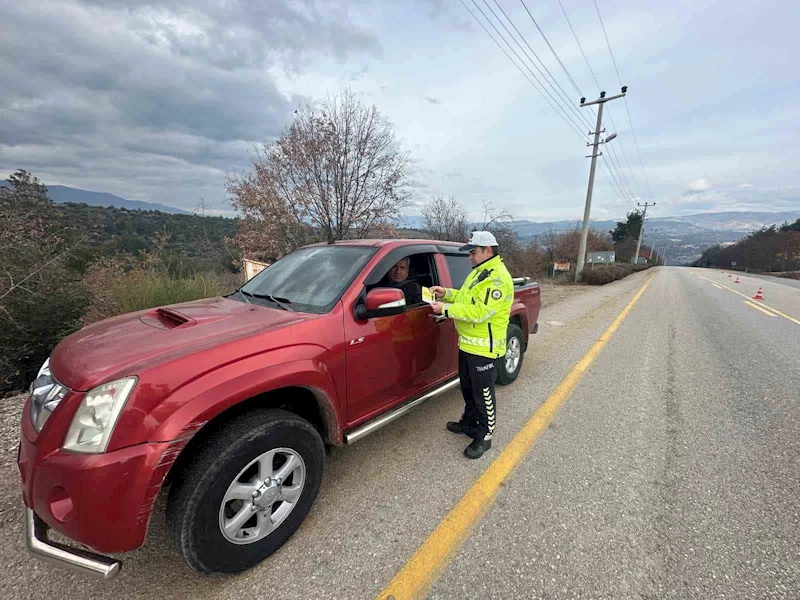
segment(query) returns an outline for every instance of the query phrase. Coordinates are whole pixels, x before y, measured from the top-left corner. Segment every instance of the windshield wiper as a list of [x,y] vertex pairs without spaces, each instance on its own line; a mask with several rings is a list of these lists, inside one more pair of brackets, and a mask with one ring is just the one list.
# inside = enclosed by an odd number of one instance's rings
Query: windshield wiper
[[270,294],[263,294],[246,292],[240,289],[239,291],[243,294],[247,296],[270,300],[272,302],[278,306],[282,309],[291,312],[296,312],[286,304],[292,303],[288,299],[282,298],[278,298]]
[[248,296],[248,294],[240,289],[237,289],[233,294],[237,293],[241,295],[244,300],[245,303],[250,304],[251,304],[251,302],[247,296]]

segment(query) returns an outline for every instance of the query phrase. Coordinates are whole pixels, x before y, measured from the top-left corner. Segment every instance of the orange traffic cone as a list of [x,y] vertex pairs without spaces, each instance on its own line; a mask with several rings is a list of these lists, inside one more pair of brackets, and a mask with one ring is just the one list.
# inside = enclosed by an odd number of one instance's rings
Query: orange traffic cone
[[764,299],[763,296],[762,289],[763,288],[759,287],[757,292],[753,299],[759,300],[763,300]]
[[739,284],[740,282],[739,277],[737,274],[736,280],[734,282],[735,284]]

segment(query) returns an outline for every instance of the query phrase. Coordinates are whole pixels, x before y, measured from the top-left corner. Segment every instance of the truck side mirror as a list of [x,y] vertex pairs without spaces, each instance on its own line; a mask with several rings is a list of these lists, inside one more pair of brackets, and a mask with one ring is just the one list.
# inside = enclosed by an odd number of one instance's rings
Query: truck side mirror
[[406,305],[405,297],[403,291],[395,288],[374,288],[367,293],[363,304],[357,305],[355,313],[357,318],[363,319],[395,315],[404,312]]

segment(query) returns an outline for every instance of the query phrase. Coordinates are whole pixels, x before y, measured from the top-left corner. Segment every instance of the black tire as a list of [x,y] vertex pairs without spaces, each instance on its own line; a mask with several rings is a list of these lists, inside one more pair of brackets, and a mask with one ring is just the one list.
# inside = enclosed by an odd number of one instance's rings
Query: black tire
[[509,371],[507,367],[507,361],[505,356],[498,358],[496,364],[497,377],[496,382],[501,385],[507,385],[515,381],[521,371],[524,355],[525,346],[522,329],[516,323],[510,323],[507,332],[507,348],[511,349],[514,342],[511,340],[516,340],[517,347],[519,348],[519,359],[515,369]]
[[[240,572],[255,566],[281,547],[296,531],[310,510],[318,493],[323,473],[325,457],[324,445],[320,435],[311,424],[294,414],[284,410],[271,409],[249,412],[233,420],[207,441],[199,452],[176,478],[170,493],[167,505],[167,523],[169,536],[190,567],[202,574]],[[287,448],[301,456],[305,469],[305,481],[299,498],[283,522],[264,538],[248,544],[236,544],[225,538],[220,529],[220,508],[229,486],[247,464],[265,452],[275,448]]]

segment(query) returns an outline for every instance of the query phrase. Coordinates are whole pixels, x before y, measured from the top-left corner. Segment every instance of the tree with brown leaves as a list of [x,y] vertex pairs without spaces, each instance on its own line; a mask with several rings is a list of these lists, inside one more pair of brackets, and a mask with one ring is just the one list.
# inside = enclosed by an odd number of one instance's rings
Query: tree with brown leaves
[[248,255],[263,259],[275,259],[305,243],[363,237],[396,219],[407,200],[405,181],[408,165],[407,155],[400,150],[391,124],[380,114],[375,106],[365,106],[350,89],[328,98],[318,106],[307,104],[296,112],[293,122],[279,139],[271,144],[264,144],[253,151],[251,172],[229,176],[227,189],[233,205],[243,215],[237,240]]

